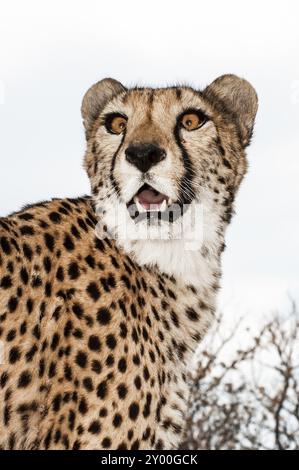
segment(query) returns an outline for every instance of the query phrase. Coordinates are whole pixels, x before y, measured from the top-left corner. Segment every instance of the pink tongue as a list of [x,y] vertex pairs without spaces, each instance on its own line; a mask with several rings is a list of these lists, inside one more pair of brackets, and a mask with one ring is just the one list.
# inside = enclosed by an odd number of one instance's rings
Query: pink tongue
[[160,193],[155,192],[154,190],[148,189],[144,189],[144,190],[140,192],[137,196],[138,200],[142,206],[146,209],[149,209],[151,205],[160,205],[167,197],[164,195]]

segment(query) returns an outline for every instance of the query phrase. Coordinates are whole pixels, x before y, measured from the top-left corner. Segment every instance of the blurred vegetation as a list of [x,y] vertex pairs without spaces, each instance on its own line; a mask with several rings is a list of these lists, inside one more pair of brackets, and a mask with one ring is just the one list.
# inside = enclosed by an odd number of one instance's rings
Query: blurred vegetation
[[[244,327],[244,318],[227,332],[226,319],[223,315],[219,315],[213,329],[208,334],[198,353],[198,360],[194,371],[190,378],[192,391],[190,399],[190,412],[187,418],[186,435],[180,449],[272,449],[287,450],[299,449],[299,317],[296,305],[292,303],[291,311],[286,315],[274,314],[258,328],[253,329]],[[242,341],[241,346],[237,344],[238,336]]]

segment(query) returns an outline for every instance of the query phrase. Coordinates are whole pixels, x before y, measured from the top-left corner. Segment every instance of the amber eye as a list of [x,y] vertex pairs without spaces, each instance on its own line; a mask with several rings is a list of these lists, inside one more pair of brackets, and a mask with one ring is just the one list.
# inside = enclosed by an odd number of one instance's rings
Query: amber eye
[[106,119],[105,124],[108,131],[114,134],[121,134],[126,129],[127,123],[127,119],[125,116],[118,114],[111,114],[106,117]]
[[195,130],[199,128],[205,123],[207,119],[205,115],[203,113],[199,112],[186,112],[181,118],[181,124],[186,130],[190,131]]

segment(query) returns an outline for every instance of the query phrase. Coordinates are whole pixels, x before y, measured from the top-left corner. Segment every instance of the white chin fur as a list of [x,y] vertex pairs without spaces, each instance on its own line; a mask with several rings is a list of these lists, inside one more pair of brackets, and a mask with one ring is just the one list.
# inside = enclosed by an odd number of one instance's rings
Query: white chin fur
[[210,285],[215,281],[213,274],[218,264],[218,246],[221,241],[217,235],[217,218],[214,211],[207,211],[193,201],[184,215],[172,223],[162,223],[160,227],[156,224],[148,226],[146,220],[136,223],[131,219],[126,205],[117,203],[110,199],[105,201],[105,213],[101,212],[104,207],[100,204],[96,205],[97,212],[100,216],[100,222],[97,228],[97,234],[98,238],[107,237],[107,233],[101,233],[101,226],[107,225],[110,238],[115,239],[118,245],[124,249],[126,253],[132,256],[140,265],[157,266],[161,272],[177,278],[181,278],[184,283],[196,285]]

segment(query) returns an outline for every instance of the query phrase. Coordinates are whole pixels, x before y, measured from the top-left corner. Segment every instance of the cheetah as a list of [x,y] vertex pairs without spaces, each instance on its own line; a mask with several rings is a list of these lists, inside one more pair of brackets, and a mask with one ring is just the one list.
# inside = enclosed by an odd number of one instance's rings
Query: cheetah
[[201,91],[188,86],[176,86],[164,88],[126,88],[115,79],[103,79],[89,89],[83,98],[82,113],[87,143],[84,164],[91,183],[91,196],[53,200],[25,206],[22,210],[0,219],[0,449],[176,449],[182,440],[189,393],[188,372],[194,351],[213,320],[221,272],[221,255],[225,247],[224,236],[232,215],[234,199],[247,167],[245,151],[250,142],[258,103],[256,92],[247,81],[234,75],[223,75]]

